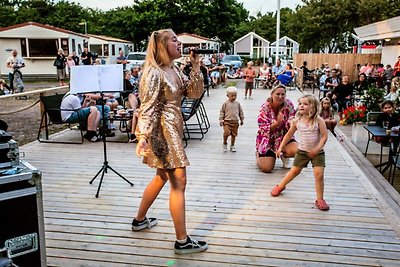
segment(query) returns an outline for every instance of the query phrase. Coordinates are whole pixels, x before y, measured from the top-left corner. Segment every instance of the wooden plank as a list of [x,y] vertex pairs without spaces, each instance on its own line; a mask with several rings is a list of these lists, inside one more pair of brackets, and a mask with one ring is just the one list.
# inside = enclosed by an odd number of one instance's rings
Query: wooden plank
[[[87,183],[101,167],[103,160],[103,145],[88,143],[77,146],[66,146],[32,143],[22,147],[28,161],[43,172],[43,188],[48,262],[52,266],[164,266],[169,264],[176,266],[396,266],[400,259],[400,238],[382,210],[388,209],[379,198],[366,189],[361,172],[336,139],[330,135],[326,148],[327,164],[325,175],[325,196],[332,209],[327,212],[321,212],[314,207],[315,189],[312,167],[306,168],[287,188],[282,196],[275,198],[270,196],[270,189],[280,181],[287,171],[281,168],[281,162],[277,160],[277,168],[270,174],[261,173],[255,164],[254,151],[254,141],[257,130],[256,116],[270,90],[253,90],[254,100],[240,100],[243,91],[239,90],[239,99],[245,112],[245,125],[240,128],[236,146],[238,153],[222,152],[222,129],[217,125],[220,106],[226,99],[225,89],[210,90],[210,97],[204,100],[212,126],[203,141],[190,140],[186,151],[192,165],[187,169],[188,179],[186,195],[186,208],[188,231],[194,238],[204,239],[210,243],[208,252],[192,255],[180,256],[173,254],[174,230],[168,206],[169,193],[168,184],[149,211],[149,216],[156,216],[159,220],[157,227],[137,233],[130,230],[130,224],[140,202],[142,192],[156,171],[143,164],[134,154],[135,144],[107,143],[107,153],[110,165],[134,183],[133,188],[113,173],[106,173],[99,199],[94,198],[98,181],[91,185]],[[301,93],[293,89],[286,94],[295,102]],[[70,133],[66,132],[59,135],[69,137]],[[242,88],[244,82],[240,81],[237,87]]]
[[[344,248],[338,247],[329,247],[317,244],[302,244],[290,243],[282,241],[277,241],[253,240],[249,241],[243,240],[229,239],[230,246],[225,253],[229,253],[229,250],[245,248],[247,247],[249,255],[253,253],[249,247],[255,247],[262,250],[280,251],[301,252],[321,254],[339,255],[361,257],[396,260],[400,260],[400,254],[394,251],[387,251],[383,250],[370,252],[365,249],[348,247]],[[83,235],[76,233],[54,232],[48,232],[46,238],[53,240],[57,246],[57,240],[71,240],[84,243],[96,243],[119,244],[128,246],[133,245],[137,247],[148,247],[150,239],[144,238],[142,239],[138,238],[133,242],[131,236],[126,236],[121,230],[119,236],[113,235],[104,235],[100,232],[96,235]],[[226,244],[226,240],[214,236],[207,239],[212,245],[223,246]],[[152,247],[163,248],[167,245],[169,246],[170,242],[155,240],[151,240]],[[161,236],[164,238],[169,238],[166,236]]]

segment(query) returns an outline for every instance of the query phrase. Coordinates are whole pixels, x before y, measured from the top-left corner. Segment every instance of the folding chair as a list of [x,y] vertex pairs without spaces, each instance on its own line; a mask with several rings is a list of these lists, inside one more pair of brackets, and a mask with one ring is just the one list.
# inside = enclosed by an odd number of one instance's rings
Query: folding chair
[[[400,151],[399,140],[400,136],[392,142],[390,144],[391,147],[390,148],[393,153],[391,154],[389,159],[391,164],[390,167],[389,172],[388,181],[392,186],[394,183],[396,169],[400,169],[400,163],[399,159]],[[393,168],[393,172],[392,170]]]
[[[37,140],[42,143],[51,143],[74,144],[83,144],[84,140],[82,129],[82,123],[79,128],[81,137],[81,141],[57,141],[49,139],[49,126],[54,125],[68,124],[68,126],[71,130],[71,124],[62,120],[61,115],[61,110],[60,108],[62,100],[65,94],[55,94],[57,95],[45,96],[41,96],[40,99],[44,109],[42,114],[40,126],[38,131]],[[45,139],[42,138],[42,132],[44,128],[45,134]]]
[[[202,99],[205,93],[204,91],[199,99],[193,99],[185,98],[182,102],[182,113],[184,124],[184,137],[185,141],[192,138],[191,134],[199,134],[202,136],[198,139],[203,140],[205,133],[207,133],[210,126],[208,119],[205,112],[204,106],[202,106]],[[188,123],[188,121],[193,118],[196,118],[196,123]]]

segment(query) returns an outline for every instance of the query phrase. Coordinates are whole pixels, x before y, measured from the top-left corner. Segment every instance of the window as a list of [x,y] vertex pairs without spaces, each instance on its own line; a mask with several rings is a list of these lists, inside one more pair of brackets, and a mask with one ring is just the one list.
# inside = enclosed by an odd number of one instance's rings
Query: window
[[82,52],[82,48],[81,44],[78,44],[78,54],[81,54]]
[[98,44],[94,45],[90,45],[90,51],[92,54],[95,53],[100,56],[102,55],[102,46],[101,44],[97,45]]
[[69,53],[69,48],[68,39],[66,39],[62,38],[61,41],[61,49],[63,49],[64,53],[64,54],[68,55]]
[[76,46],[75,39],[72,39],[71,43],[72,41],[72,52],[76,52]]
[[115,56],[115,44],[113,44],[112,47],[112,55]]
[[27,50],[26,39],[22,39],[21,37],[20,41],[21,47],[21,56],[23,57],[27,57]]
[[109,45],[108,44],[104,44],[104,52],[103,56],[109,56]]
[[253,46],[257,47],[261,45],[259,41],[259,39],[255,38],[253,38]]
[[57,53],[58,47],[58,40],[56,39],[28,39],[29,52],[29,56],[32,57],[54,57]]

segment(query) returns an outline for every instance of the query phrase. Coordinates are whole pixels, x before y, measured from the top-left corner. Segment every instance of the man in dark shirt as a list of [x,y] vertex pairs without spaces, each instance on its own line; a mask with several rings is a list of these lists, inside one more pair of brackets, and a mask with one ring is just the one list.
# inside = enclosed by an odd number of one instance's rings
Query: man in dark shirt
[[314,78],[310,76],[310,73],[314,70],[309,70],[307,67],[307,62],[305,61],[304,60],[303,65],[300,69],[304,70],[303,71],[303,79],[305,80],[312,81],[313,79]]
[[344,74],[342,83],[335,87],[333,93],[332,98],[338,105],[338,114],[341,119],[342,117],[342,113],[344,109],[351,105],[353,91],[354,89],[353,85],[349,82],[349,78],[346,74],[345,76]]
[[91,52],[88,51],[88,47],[84,47],[84,51],[81,55],[81,60],[84,66],[85,65],[91,65],[92,63],[92,56]]

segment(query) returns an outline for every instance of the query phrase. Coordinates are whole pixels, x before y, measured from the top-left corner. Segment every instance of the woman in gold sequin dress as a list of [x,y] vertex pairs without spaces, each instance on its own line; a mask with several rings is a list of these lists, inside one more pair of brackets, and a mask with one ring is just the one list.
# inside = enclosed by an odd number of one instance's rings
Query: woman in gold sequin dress
[[170,191],[169,206],[174,225],[177,240],[174,247],[176,254],[186,254],[207,250],[207,242],[192,240],[187,234],[186,227],[185,206],[186,168],[189,164],[185,153],[182,140],[183,134],[183,120],[181,112],[181,104],[183,96],[191,98],[199,98],[203,92],[203,79],[200,68],[198,55],[191,52],[190,59],[192,66],[192,70],[187,78],[175,65],[172,61],[181,57],[181,44],[172,30],[168,29],[153,32],[148,43],[146,60],[140,84],[140,95],[141,105],[139,111],[139,116],[137,136],[139,140],[135,152],[140,156],[144,156],[144,162],[149,166],[157,169],[155,176],[145,189],[137,214],[132,223],[132,230],[137,231],[157,225],[157,219],[145,217],[150,207],[167,181],[170,183]]

